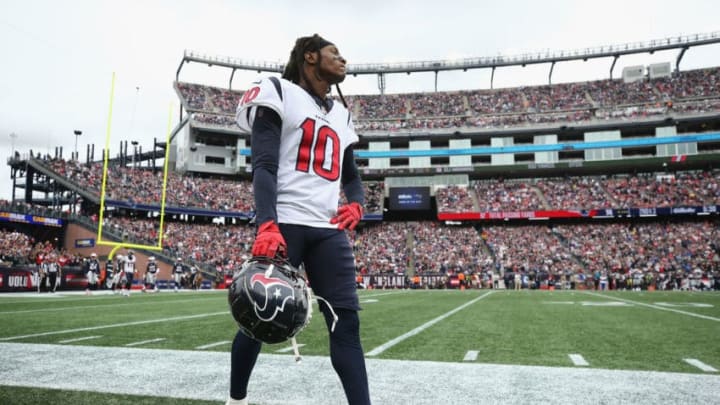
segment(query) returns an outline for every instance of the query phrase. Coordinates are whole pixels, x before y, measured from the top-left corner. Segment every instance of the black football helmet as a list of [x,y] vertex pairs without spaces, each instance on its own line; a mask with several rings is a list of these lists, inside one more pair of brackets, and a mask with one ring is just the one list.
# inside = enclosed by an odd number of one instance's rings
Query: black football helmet
[[240,271],[235,274],[229,290],[228,300],[232,314],[243,333],[252,338],[265,343],[279,343],[295,336],[309,323],[311,315],[311,303],[310,292],[304,279],[295,268],[286,261],[265,257],[253,257],[245,262]]

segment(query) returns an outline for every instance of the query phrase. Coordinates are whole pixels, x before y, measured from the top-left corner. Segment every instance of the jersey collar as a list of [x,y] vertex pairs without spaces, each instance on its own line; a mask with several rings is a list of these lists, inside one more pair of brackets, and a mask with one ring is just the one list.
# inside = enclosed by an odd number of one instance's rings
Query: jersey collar
[[300,86],[304,90],[308,93],[319,107],[326,113],[330,112],[334,104],[334,100],[329,97],[323,99],[311,92],[311,91]]

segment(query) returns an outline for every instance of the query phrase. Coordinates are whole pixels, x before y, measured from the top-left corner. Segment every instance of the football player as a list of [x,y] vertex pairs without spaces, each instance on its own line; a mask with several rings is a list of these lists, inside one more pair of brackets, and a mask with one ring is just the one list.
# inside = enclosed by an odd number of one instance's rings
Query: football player
[[131,291],[134,278],[136,262],[136,257],[133,250],[129,250],[128,255],[124,258],[124,262],[123,271],[124,269],[125,282],[123,286],[123,295],[129,297]]
[[156,285],[157,276],[159,271],[159,268],[156,262],[155,257],[151,256],[148,260],[145,276],[145,284],[143,287],[143,292],[158,292],[158,289]]
[[[335,45],[316,34],[297,39],[281,79],[269,77],[253,82],[243,96],[237,110],[236,119],[241,130],[251,134],[251,151],[253,163],[253,187],[258,229],[252,249],[253,256],[287,257],[293,266],[298,267],[303,263],[314,293],[328,301],[331,307],[324,303],[320,304],[328,329],[332,364],[342,383],[348,402],[353,405],[370,403],[366,369],[359,331],[359,302],[356,290],[354,256],[344,229],[354,229],[362,217],[364,196],[362,184],[354,161],[353,146],[358,140],[348,109],[328,96],[331,86],[342,82],[346,75],[346,62]],[[227,404],[247,404],[247,389],[249,378],[261,348],[261,343],[238,330],[232,347],[230,393]],[[349,203],[338,207],[341,186]],[[334,323],[332,309],[337,313],[338,321]],[[337,85],[339,98],[345,103]]]
[[97,258],[97,254],[93,252],[90,257],[84,264],[84,269],[86,273],[87,280],[86,295],[91,295],[91,290],[96,290],[98,285],[99,278],[100,272],[100,264]]
[[105,265],[105,269],[104,278],[102,281],[103,288],[108,289],[112,287],[112,282],[114,275],[114,271],[115,267],[113,262],[108,256],[108,258]]
[[[124,269],[124,256],[119,254],[115,256],[115,261],[114,272],[113,268],[109,268],[109,272],[112,273],[112,277],[110,279],[110,285],[112,290],[114,294],[118,293],[117,286],[123,286],[125,282]],[[108,263],[109,266],[113,263]]]
[[182,258],[179,256],[173,266],[172,272],[172,276],[174,285],[174,292],[178,292],[181,287],[182,289],[182,281],[184,273],[184,266],[182,262]]
[[196,284],[196,280],[198,276],[198,271],[197,267],[193,265],[193,266],[190,267],[189,284],[192,288],[194,290],[198,289],[197,288]]

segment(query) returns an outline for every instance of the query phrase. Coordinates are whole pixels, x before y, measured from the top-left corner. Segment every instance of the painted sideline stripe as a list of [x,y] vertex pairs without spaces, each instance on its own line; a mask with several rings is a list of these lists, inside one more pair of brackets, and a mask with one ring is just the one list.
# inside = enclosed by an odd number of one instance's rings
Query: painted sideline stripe
[[[0,315],[22,314],[40,312],[54,312],[67,310],[84,309],[92,309],[106,307],[116,307],[138,305],[146,305],[155,302],[149,301],[136,301],[138,300],[132,302],[118,303],[94,305],[72,306],[64,307],[48,308],[27,310],[7,311],[0,311]],[[193,299],[170,300],[161,302],[164,304],[169,303],[175,303],[194,302],[208,300],[217,300],[217,298],[191,298]]]
[[479,353],[478,351],[469,350],[471,351],[467,351],[463,359],[463,361],[476,361]]
[[63,340],[57,342],[60,344],[62,344],[76,342],[81,341],[94,339],[102,337],[101,335],[96,335],[98,336],[90,336],[82,337],[71,339]]
[[704,363],[699,360],[690,358],[686,358],[688,359],[684,359],[685,362],[696,367],[705,372],[718,372],[718,370],[711,366]]
[[187,320],[222,315],[229,315],[228,311],[223,311],[221,312],[209,313],[194,315],[165,318],[121,323],[91,327],[71,329],[24,335],[0,338],[0,341],[9,341],[37,337],[53,335],[97,330],[120,327],[132,326],[148,324]]
[[194,349],[201,350],[202,350],[214,347],[219,346],[230,343],[233,343],[230,341],[221,341],[217,342],[204,345],[198,346]]
[[[293,347],[291,346],[290,346],[277,350],[276,349],[276,353],[285,353],[293,351]],[[299,348],[305,346],[305,344],[298,344],[297,347]]]
[[[720,378],[716,374],[597,369],[593,368],[530,366],[474,363],[390,360],[372,358],[365,360],[373,405],[422,404],[475,404],[483,402],[495,405],[540,404],[562,404],[585,405],[632,403],[642,405],[667,404],[699,405],[716,404],[720,390]],[[33,394],[40,395],[38,389],[58,389],[166,398],[165,403],[173,403],[167,398],[184,398],[225,403],[229,386],[230,360],[227,352],[69,345],[65,346],[21,343],[0,343],[0,380],[3,386],[30,387]],[[260,353],[250,383],[252,404],[297,405],[347,405],[342,387],[327,356],[304,356],[302,363],[295,363],[289,354]],[[612,381],[612,389],[592,391],[592,395],[578,395],[578,387],[595,387],[599,381]],[[407,380],[412,375],[412,389],[398,389],[398,382]],[[88,380],[88,376],[107,376],[114,378],[104,378],[102,385]],[[522,390],[507,382],[522,381]],[[161,389],[158,385],[158,376],[173,376],[162,380]],[[38,365],[42,365],[42,378],[38,378]],[[558,381],[572,381],[572,384],[558,384]],[[437,378],[447,374],[453,378]],[[267,384],[280,380],[283,384]]]
[[589,363],[585,360],[583,356],[579,354],[569,354],[568,356],[575,366],[589,366]]
[[366,353],[366,356],[375,356],[379,354],[410,337],[411,337],[420,333],[437,323],[456,313],[482,299],[489,295],[494,291],[490,291],[448,312],[412,330],[381,345]]
[[585,294],[620,301],[624,301],[624,302],[656,309],[666,311],[673,312],[698,318],[720,322],[720,318],[713,317],[681,310],[646,303],[624,299],[622,298],[605,295],[590,292],[580,291]]
[[405,294],[408,292],[404,290],[399,290],[401,291],[389,292],[382,293],[378,293],[372,294],[374,293],[363,294],[359,294],[361,298],[372,298],[382,296],[398,294]]
[[[29,303],[33,303],[74,302],[84,302],[98,300],[107,300],[120,295],[114,294],[109,290],[96,290],[92,296],[85,296],[83,291],[64,291],[53,294],[48,294],[44,293],[40,294],[36,292],[24,292],[0,293],[0,305],[8,304]],[[202,290],[195,293],[204,295],[214,293],[220,294],[221,293],[227,294],[227,290]],[[160,295],[164,295],[173,290],[160,290]]]
[[132,347],[142,345],[149,343],[153,343],[166,340],[165,338],[157,338],[153,339],[141,341],[125,344],[124,346],[128,347]]

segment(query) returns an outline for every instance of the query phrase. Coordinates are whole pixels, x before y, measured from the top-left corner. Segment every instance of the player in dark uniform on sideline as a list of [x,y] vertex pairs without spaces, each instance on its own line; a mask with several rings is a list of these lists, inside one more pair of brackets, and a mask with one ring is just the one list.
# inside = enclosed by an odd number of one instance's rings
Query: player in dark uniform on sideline
[[143,287],[143,292],[158,292],[158,289],[156,285],[159,268],[156,262],[155,257],[151,256],[148,260],[146,268],[145,279],[145,283]]
[[111,280],[111,284],[112,290],[114,294],[122,292],[118,290],[118,287],[122,288],[126,282],[124,267],[125,259],[123,255],[119,254],[115,256],[115,267],[113,276]]
[[182,262],[182,258],[178,257],[172,268],[172,277],[174,285],[174,292],[178,292],[181,287],[182,289],[182,281],[184,273],[184,266]]
[[[331,362],[341,380],[349,405],[370,404],[367,374],[359,331],[359,303],[355,281],[355,267],[353,253],[344,229],[353,229],[362,218],[363,188],[354,160],[352,145],[358,141],[349,110],[327,96],[332,86],[344,81],[346,62],[335,45],[319,36],[315,35],[297,39],[281,79],[270,77],[254,82],[244,94],[237,109],[236,119],[241,130],[251,134],[253,169],[253,186],[258,228],[252,251],[253,256],[286,256],[294,267],[303,264],[314,293],[328,301],[338,316],[334,329],[331,308],[324,302],[320,304],[329,332]],[[230,394],[227,404],[248,404],[247,389],[249,379],[261,348],[261,343],[238,330],[232,346]],[[341,186],[349,203],[338,207]],[[339,97],[344,100],[337,86]]]
[[114,276],[115,266],[112,260],[108,257],[105,267],[105,275],[103,281],[102,279],[102,284],[106,290],[112,288],[114,291],[114,287],[113,280]]
[[97,254],[92,252],[90,258],[84,264],[84,269],[88,283],[86,289],[86,295],[92,295],[91,290],[97,290],[98,286],[99,279],[100,273],[100,264],[97,258]]

